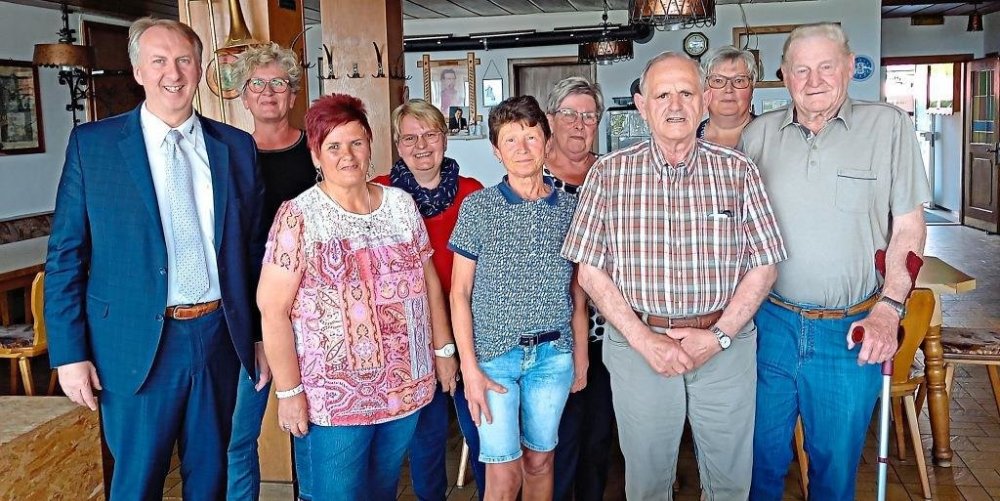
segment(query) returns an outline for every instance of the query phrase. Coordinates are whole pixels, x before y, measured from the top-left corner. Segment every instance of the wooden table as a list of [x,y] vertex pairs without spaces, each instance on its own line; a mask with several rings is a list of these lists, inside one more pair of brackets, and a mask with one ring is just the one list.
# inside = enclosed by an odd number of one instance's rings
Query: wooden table
[[24,289],[24,296],[25,322],[30,324],[32,320],[30,294],[31,283],[38,272],[43,271],[47,250],[48,237],[40,237],[31,239],[0,245],[0,325],[10,325],[11,321],[10,313],[6,295],[9,290]]
[[925,256],[923,265],[916,281],[916,287],[929,288],[935,295],[935,306],[929,329],[922,346],[925,359],[925,374],[929,415],[933,440],[932,453],[935,464],[944,467],[950,467],[953,454],[950,444],[950,425],[949,398],[946,390],[943,354],[941,342],[941,329],[942,321],[940,295],[961,293],[973,290],[976,286],[975,279],[938,258],[931,256]]
[[97,413],[76,405],[64,397],[38,397],[0,396],[0,466],[0,500],[100,500],[104,498]]

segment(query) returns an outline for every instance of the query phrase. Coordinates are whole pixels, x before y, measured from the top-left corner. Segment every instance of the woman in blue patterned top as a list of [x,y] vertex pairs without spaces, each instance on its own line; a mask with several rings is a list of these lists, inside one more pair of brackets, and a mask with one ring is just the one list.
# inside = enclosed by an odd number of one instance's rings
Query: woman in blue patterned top
[[584,388],[588,361],[586,297],[574,280],[575,268],[559,254],[577,203],[574,197],[554,188],[552,179],[542,174],[547,142],[551,135],[546,116],[532,96],[508,98],[492,110],[489,117],[490,143],[508,173],[500,184],[471,194],[463,203],[448,247],[455,252],[451,291],[452,323],[471,413],[480,430],[480,460],[487,464],[486,499],[513,499],[521,488],[524,500],[553,498],[553,460],[561,414],[569,393]]

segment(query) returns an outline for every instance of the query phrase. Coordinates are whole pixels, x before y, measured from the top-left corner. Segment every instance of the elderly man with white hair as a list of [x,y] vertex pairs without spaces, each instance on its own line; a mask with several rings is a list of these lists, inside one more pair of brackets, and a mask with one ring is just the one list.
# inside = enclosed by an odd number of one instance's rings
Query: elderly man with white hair
[[[797,27],[785,42],[781,68],[793,105],[761,115],[745,128],[740,148],[759,166],[788,248],[789,259],[778,265],[778,277],[768,298],[756,316],[758,331],[758,376],[752,500],[781,500],[791,453],[789,446],[797,416],[801,415],[810,463],[810,499],[854,499],[857,466],[880,387],[880,364],[895,355],[897,327],[912,283],[904,264],[908,253],[922,254],[926,232],[921,205],[931,198],[912,122],[905,112],[888,104],[857,101],[847,95],[855,63],[844,32],[838,24],[826,23]],[[875,251],[887,248],[887,274],[882,284],[873,263]],[[849,334],[857,325],[865,328],[864,342],[855,345]]]
[[755,165],[738,151],[696,139],[695,131],[704,111],[705,79],[699,65],[683,54],[666,52],[651,59],[643,73],[635,104],[651,129],[652,139],[601,157],[591,169],[581,192],[579,205],[563,247],[563,256],[580,264],[579,281],[607,320],[603,357],[611,378],[612,397],[626,469],[626,493],[629,500],[671,499],[680,440],[686,419],[691,423],[697,449],[701,482],[707,499],[746,500],[750,490],[756,371],[756,329],[751,318],[775,280],[775,264],[785,258],[785,249]]

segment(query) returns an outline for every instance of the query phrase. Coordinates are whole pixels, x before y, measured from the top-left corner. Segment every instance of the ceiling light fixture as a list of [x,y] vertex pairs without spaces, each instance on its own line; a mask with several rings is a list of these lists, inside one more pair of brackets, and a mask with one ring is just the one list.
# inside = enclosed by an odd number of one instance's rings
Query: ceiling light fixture
[[715,0],[629,0],[629,23],[634,24],[646,24],[654,26],[659,30],[672,30],[707,27],[716,25]]
[[451,38],[454,36],[451,34],[427,34],[425,35],[421,35],[403,36],[404,42],[409,42],[429,40],[439,40]]
[[631,39],[622,39],[611,36],[609,32],[608,13],[608,1],[604,0],[601,29],[602,33],[599,40],[583,43],[578,46],[580,63],[587,63],[595,62],[600,65],[609,65],[617,62],[631,60],[633,56],[633,43]]
[[973,3],[974,12],[969,15],[967,27],[967,32],[979,32],[983,31],[983,22],[982,15],[978,11],[978,3]]
[[505,37],[513,37],[521,35],[527,35],[534,34],[537,30],[532,29],[528,30],[507,31],[493,32],[470,33],[468,37],[475,39],[500,38]]

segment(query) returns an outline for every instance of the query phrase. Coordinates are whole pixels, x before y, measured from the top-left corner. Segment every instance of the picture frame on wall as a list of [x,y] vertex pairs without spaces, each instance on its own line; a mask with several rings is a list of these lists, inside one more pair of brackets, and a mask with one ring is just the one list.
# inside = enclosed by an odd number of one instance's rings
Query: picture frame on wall
[[746,49],[753,53],[758,65],[758,80],[754,88],[784,88],[784,83],[779,74],[783,45],[789,34],[800,25],[794,24],[787,25],[753,26],[739,26],[732,29],[733,45],[738,48]]
[[0,60],[0,156],[7,155],[41,153],[45,151],[44,142],[44,131],[41,113],[38,74],[36,69],[29,61]]
[[503,92],[503,78],[487,79],[483,78],[483,107],[492,107],[497,105],[504,99]]
[[478,123],[477,111],[476,68],[479,62],[474,53],[470,51],[465,59],[457,59],[432,61],[429,54],[424,54],[418,65],[423,71],[424,99],[431,103],[440,110],[445,117],[449,117],[453,107],[461,107],[469,112],[465,117],[469,124]]

